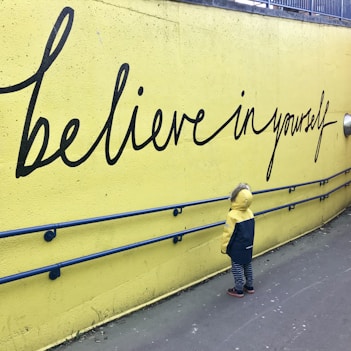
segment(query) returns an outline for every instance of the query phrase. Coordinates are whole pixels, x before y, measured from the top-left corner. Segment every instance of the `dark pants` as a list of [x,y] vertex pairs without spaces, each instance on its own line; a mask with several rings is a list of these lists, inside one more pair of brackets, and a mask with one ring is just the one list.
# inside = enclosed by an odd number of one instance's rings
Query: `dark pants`
[[[252,262],[251,262],[247,264],[239,264],[232,261],[232,267],[231,271],[232,271],[234,277],[235,289],[240,292],[242,292],[244,287],[244,283],[247,287],[253,287],[253,275]],[[244,282],[244,278],[245,278],[245,282]]]

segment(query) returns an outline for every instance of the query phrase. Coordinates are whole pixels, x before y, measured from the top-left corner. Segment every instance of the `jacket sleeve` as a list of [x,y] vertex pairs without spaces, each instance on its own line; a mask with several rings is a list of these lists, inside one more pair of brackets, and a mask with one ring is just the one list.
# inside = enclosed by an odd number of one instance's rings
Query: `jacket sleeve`
[[224,225],[222,237],[221,248],[221,253],[226,254],[227,252],[227,247],[229,243],[231,237],[234,231],[235,225],[236,225],[236,221],[234,217],[230,215],[232,214],[229,212],[228,216],[227,216],[225,225]]

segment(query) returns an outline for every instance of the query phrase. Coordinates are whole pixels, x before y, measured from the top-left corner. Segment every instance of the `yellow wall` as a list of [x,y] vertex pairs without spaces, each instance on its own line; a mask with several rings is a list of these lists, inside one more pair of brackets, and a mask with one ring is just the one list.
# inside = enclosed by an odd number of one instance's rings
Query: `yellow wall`
[[[350,86],[351,29],[167,1],[39,1],[34,2],[3,0],[0,66],[0,146],[1,192],[0,231],[61,222],[227,195],[239,181],[245,180],[256,190],[310,181],[327,177],[349,167],[350,141],[344,137],[342,125],[344,114],[351,111]],[[219,253],[220,227],[185,236],[183,241],[175,245],[169,240],[63,269],[61,277],[53,282],[44,274],[0,286],[0,350],[37,350],[56,343],[81,331],[132,310],[228,267],[228,259]],[[43,241],[43,233],[1,239],[0,278],[5,276],[193,227],[224,220],[228,206],[226,200],[218,203],[185,209],[181,215],[173,218],[172,211],[90,225],[57,230],[57,237],[50,243]],[[294,211],[282,210],[258,217],[254,254],[259,254],[313,229],[334,216],[350,203],[350,190],[341,190],[324,201],[314,201],[297,207]],[[343,175],[323,187],[316,185],[300,188],[289,195],[288,191],[256,196],[252,210],[257,211],[327,192],[349,179],[349,175]],[[295,133],[284,119],[288,112],[294,125],[309,113]],[[245,124],[246,111],[253,112]]]

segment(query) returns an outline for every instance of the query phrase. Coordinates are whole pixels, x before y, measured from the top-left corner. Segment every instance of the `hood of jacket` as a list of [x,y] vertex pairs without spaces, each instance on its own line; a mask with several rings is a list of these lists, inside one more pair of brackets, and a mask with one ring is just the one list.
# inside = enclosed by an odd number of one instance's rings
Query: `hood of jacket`
[[252,202],[252,198],[253,198],[252,194],[249,190],[245,189],[242,189],[237,195],[235,199],[231,204],[231,209],[233,210],[246,211],[250,206]]

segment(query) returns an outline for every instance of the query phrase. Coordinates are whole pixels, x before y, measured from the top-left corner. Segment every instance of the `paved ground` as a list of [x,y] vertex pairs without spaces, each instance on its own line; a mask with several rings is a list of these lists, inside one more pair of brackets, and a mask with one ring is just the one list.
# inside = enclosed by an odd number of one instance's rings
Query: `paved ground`
[[240,299],[226,295],[226,289],[232,286],[232,273],[223,274],[157,304],[110,323],[86,334],[73,342],[52,349],[58,351],[227,351],[235,350],[240,351],[351,351],[351,208],[348,208],[344,213],[322,228],[304,237],[254,260],[255,285],[256,293]]

